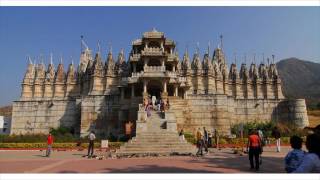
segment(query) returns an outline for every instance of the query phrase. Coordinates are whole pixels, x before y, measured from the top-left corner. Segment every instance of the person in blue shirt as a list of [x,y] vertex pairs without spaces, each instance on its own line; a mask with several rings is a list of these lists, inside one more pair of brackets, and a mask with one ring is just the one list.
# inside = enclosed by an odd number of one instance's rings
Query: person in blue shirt
[[285,160],[285,168],[286,172],[290,173],[294,171],[299,167],[302,162],[305,155],[305,153],[302,149],[301,151],[303,141],[300,137],[296,136],[292,136],[290,139],[290,143],[293,150],[292,150],[286,155]]

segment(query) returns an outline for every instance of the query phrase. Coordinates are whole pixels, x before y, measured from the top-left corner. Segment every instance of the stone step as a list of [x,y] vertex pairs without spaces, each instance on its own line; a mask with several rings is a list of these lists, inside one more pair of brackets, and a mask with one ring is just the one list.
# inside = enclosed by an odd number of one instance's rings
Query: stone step
[[127,145],[129,146],[124,146],[119,149],[123,150],[136,149],[148,149],[148,150],[152,149],[156,150],[167,149],[175,149],[186,150],[194,147],[191,146],[186,146],[188,145],[182,146],[174,146],[170,145],[164,146],[166,145],[160,146],[154,146],[156,145],[149,146],[145,146],[135,145],[137,146],[131,145]]
[[[168,142],[157,141],[154,141],[153,140],[152,145],[191,145],[185,141]],[[130,141],[128,144],[142,145],[147,144],[145,143],[149,141],[143,141],[137,140],[139,141]]]
[[117,152],[115,153],[119,156],[148,156],[152,155],[150,156],[166,156],[174,154],[183,155],[187,155],[194,154],[197,152],[183,151],[176,152],[168,151],[150,151],[146,152],[140,151],[129,151],[127,152]]
[[164,151],[172,151],[170,152],[175,151],[177,152],[182,151],[187,151],[191,152],[196,151],[196,148],[192,147],[125,147],[121,148],[118,152],[123,152],[134,151],[139,152],[137,151],[143,152],[147,152],[154,151],[152,152],[161,151],[159,152]]

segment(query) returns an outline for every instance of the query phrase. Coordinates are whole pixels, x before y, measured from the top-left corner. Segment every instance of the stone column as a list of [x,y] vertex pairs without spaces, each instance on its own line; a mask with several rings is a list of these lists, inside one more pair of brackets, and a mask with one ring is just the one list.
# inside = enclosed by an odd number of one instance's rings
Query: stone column
[[143,98],[146,98],[148,95],[147,90],[147,86],[148,82],[149,81],[145,80],[143,82],[143,91],[142,95],[143,93]]
[[133,72],[136,73],[136,63],[133,63]]
[[147,81],[145,79],[143,82],[143,93],[147,93]]
[[163,68],[165,66],[165,62],[163,58],[161,61],[162,64],[161,65]]
[[135,96],[134,91],[134,84],[132,84],[131,89],[131,97],[133,98]]
[[187,99],[187,91],[185,89],[183,95],[184,95],[184,99]]
[[177,71],[176,70],[174,65],[173,68],[173,72]]
[[167,93],[167,82],[165,80],[163,83],[163,92],[166,93]]
[[178,96],[178,85],[176,85],[175,88],[175,94],[173,95]]
[[124,99],[124,94],[125,90],[124,92],[124,87],[121,87],[121,99]]

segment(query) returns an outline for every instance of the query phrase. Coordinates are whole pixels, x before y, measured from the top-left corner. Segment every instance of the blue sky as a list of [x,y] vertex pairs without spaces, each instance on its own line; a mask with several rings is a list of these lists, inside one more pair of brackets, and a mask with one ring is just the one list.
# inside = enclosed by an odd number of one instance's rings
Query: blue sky
[[143,32],[150,30],[154,27],[160,31],[165,32],[166,36],[178,42],[178,50],[181,56],[187,44],[189,48],[190,55],[195,51],[197,42],[199,42],[201,55],[205,52],[209,40],[212,48],[217,46],[219,35],[223,34],[224,40],[223,44],[229,65],[233,60],[233,53],[237,54],[238,63],[244,62],[244,54],[247,54],[247,63],[251,62],[253,53],[256,53],[256,62],[262,61],[262,52],[268,57],[275,53],[276,60],[292,57],[299,58],[320,63],[320,7],[0,7],[0,59],[1,63],[0,78],[0,106],[9,104],[14,100],[19,99],[21,89],[20,84],[24,75],[27,63],[26,56],[29,55],[33,58],[38,58],[42,53],[45,57],[45,64],[49,62],[49,55],[52,51],[54,58],[54,64],[58,64],[60,55],[62,54],[66,68],[72,57],[75,63],[79,62],[80,46],[80,36],[83,35],[89,47],[95,51],[97,50],[97,42],[100,41],[102,52],[106,55],[108,44],[112,44],[114,54],[119,52],[121,48],[125,48],[125,52],[129,52],[132,40],[139,38]]

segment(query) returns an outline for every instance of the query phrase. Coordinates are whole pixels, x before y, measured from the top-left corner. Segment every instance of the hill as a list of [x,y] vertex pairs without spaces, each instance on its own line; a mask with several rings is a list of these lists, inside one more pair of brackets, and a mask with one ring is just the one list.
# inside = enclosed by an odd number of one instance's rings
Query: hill
[[299,59],[295,58],[290,58],[279,61],[277,64],[278,71],[280,76],[282,80],[283,94],[288,98],[305,98],[309,107],[314,106],[320,102],[320,64]]
[[10,105],[11,106],[6,106],[0,107],[0,116],[2,116],[11,117],[12,113],[12,106]]

